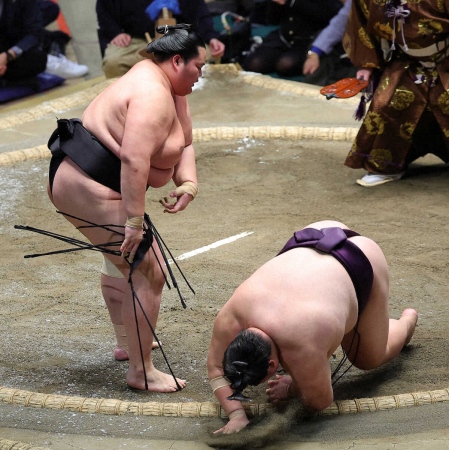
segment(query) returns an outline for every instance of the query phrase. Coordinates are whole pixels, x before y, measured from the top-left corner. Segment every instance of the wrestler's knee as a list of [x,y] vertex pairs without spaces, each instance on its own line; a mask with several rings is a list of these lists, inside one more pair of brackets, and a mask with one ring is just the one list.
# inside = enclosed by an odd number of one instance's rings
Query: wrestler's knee
[[147,275],[153,288],[154,289],[158,291],[163,289],[166,279],[166,274],[163,268],[164,267],[159,267],[159,265],[155,265],[157,266],[152,267],[150,271],[146,273],[148,274]]
[[142,262],[136,269],[134,273],[139,273],[148,280],[152,290],[157,291],[162,291],[166,280],[166,272],[164,263],[159,263],[154,257],[150,257],[147,253],[147,255]]
[[364,355],[363,353],[359,352],[355,358],[351,361],[355,367],[361,370],[371,370],[381,366],[385,361],[385,354],[383,353],[376,354],[373,352],[367,352],[370,354]]

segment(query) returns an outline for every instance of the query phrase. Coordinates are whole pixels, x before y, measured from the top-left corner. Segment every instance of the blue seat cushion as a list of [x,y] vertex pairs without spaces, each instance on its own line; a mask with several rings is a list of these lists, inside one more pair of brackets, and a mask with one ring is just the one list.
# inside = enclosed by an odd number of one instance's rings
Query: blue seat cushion
[[50,89],[57,86],[61,84],[66,80],[64,78],[44,72],[37,75],[36,79],[37,79],[38,90],[37,91],[28,86],[22,86],[6,87],[0,88],[0,103],[3,103],[31,95]]

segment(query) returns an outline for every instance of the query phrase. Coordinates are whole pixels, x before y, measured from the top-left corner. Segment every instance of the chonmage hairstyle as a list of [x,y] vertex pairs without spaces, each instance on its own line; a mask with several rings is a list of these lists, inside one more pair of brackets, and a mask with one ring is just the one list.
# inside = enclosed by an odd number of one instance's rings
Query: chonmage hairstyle
[[193,26],[188,24],[177,24],[172,26],[168,25],[160,26],[155,30],[160,34],[164,34],[159,38],[154,40],[148,44],[146,51],[149,53],[153,53],[156,61],[161,62],[166,61],[176,54],[180,55],[186,63],[190,60],[198,55],[198,47],[206,48],[206,45],[203,39],[198,32],[194,30]]
[[231,382],[231,387],[236,392],[227,399],[244,401],[250,399],[241,393],[248,385],[258,385],[267,374],[269,365],[269,360],[271,353],[271,344],[259,334],[248,330],[242,330],[226,349],[223,360],[223,368],[225,377]]

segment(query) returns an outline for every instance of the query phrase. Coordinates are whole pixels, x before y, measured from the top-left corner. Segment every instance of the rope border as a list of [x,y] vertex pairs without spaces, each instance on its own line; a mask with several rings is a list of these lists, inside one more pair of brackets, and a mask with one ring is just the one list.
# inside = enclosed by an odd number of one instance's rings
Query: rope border
[[[176,402],[172,403],[152,402],[135,402],[116,399],[94,398],[47,394],[4,387],[0,387],[0,403],[18,405],[26,407],[53,409],[71,411],[79,413],[115,415],[154,416],[196,418],[225,418],[226,414],[218,402]],[[341,400],[333,401],[330,406],[317,414],[323,416],[350,414],[368,412],[374,412],[440,403],[449,401],[449,388],[431,391],[427,391],[368,398]],[[263,415],[273,409],[273,405],[269,403],[244,405],[245,410],[250,417]]]
[[[0,403],[19,405],[29,407],[54,409],[110,415],[132,415],[178,417],[227,417],[219,402],[164,403],[156,402],[131,402],[114,399],[103,399],[45,394],[0,386]],[[195,142],[206,142],[212,140],[231,140],[249,138],[263,140],[276,139],[299,140],[304,139],[350,141],[354,139],[358,131],[357,127],[252,126],[254,127],[216,127],[193,129],[193,137]],[[329,407],[318,414],[323,416],[387,410],[449,401],[449,388],[446,389],[363,399],[333,401]],[[51,113],[79,106],[90,101],[111,83],[114,79],[104,81],[81,92],[44,103],[25,112],[20,112],[0,119],[0,130],[33,121]],[[276,79],[263,75],[249,74],[241,71],[236,64],[209,66],[208,70],[239,75],[244,82],[255,86],[289,92],[321,100],[325,98],[319,93],[319,88],[301,83]],[[20,162],[48,158],[52,155],[45,144],[34,147],[0,154],[0,166],[5,166]],[[246,412],[251,416],[263,415],[274,407],[270,403],[245,405]],[[0,439],[1,448],[29,450],[40,448],[17,442]],[[354,98],[348,100],[357,105],[358,100]]]
[[[214,140],[221,140],[228,141],[246,138],[261,140],[274,140],[278,139],[295,141],[300,140],[348,141],[352,141],[358,132],[358,128],[346,127],[312,127],[290,126],[253,126],[251,127],[222,127],[198,128],[193,130],[193,138],[194,142],[206,142]],[[0,153],[0,167],[10,165],[21,162],[50,158],[51,154],[46,144],[9,152]]]
[[27,444],[19,441],[13,441],[6,439],[0,437],[0,449],[5,450],[48,450],[49,447],[36,447],[31,444]]

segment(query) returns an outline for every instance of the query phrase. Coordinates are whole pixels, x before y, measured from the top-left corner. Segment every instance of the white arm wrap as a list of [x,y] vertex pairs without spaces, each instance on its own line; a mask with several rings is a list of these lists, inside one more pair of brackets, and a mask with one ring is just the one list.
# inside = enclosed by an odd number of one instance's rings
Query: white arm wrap
[[178,186],[175,192],[176,192],[176,196],[179,196],[185,193],[190,194],[193,198],[193,200],[196,196],[198,192],[198,187],[195,183],[190,181],[185,181],[187,182],[182,183],[182,185]]
[[231,383],[228,381],[222,376],[210,380],[210,385],[213,391],[214,394],[215,392],[215,391],[219,389],[230,385]]

